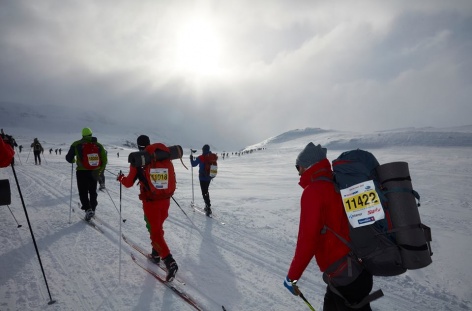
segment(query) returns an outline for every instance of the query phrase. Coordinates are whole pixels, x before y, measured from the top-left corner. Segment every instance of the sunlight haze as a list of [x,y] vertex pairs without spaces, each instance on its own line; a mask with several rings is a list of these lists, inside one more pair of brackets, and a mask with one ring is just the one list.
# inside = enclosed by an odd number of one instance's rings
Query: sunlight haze
[[447,1],[332,1],[170,1],[60,1],[54,0],[36,1],[19,0],[0,2],[0,108],[8,102],[40,107],[47,105],[69,107],[119,120],[125,132],[127,127],[146,124],[157,131],[174,132],[193,140],[205,139],[224,148],[242,147],[291,129],[309,127],[366,132],[407,127],[445,127],[472,124],[472,74],[472,2],[459,0]]

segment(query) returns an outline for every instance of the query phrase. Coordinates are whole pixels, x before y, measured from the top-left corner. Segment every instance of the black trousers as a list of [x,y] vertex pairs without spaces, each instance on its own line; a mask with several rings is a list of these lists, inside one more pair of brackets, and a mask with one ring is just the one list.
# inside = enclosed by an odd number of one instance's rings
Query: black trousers
[[200,180],[200,185],[203,198],[206,206],[209,207],[211,206],[210,199],[209,190],[209,186],[211,181],[204,181]]
[[93,171],[89,170],[77,170],[76,172],[78,189],[80,201],[82,205],[82,209],[85,210],[91,209],[95,211],[98,203],[97,200],[97,181],[93,175]]
[[40,165],[41,163],[41,159],[40,154],[41,156],[41,151],[36,151],[32,152],[34,153],[35,164],[38,164],[38,161]]
[[[373,285],[373,276],[368,272],[365,269],[354,282],[346,286],[340,286],[335,288],[351,303],[355,303],[359,302],[371,292]],[[327,290],[324,299],[324,303],[323,310],[326,311],[371,311],[370,303],[361,308],[355,309],[346,306],[344,299],[337,295],[327,286]]]

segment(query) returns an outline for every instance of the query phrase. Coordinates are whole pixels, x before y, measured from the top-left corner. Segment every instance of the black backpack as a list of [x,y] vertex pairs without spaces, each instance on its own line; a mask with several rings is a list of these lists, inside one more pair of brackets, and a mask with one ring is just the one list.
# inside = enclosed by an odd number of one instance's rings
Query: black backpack
[[419,194],[412,189],[407,162],[397,162],[380,165],[375,157],[369,152],[358,149],[345,152],[332,162],[334,175],[334,183],[340,192],[350,227],[350,242],[345,239],[325,225],[325,229],[331,231],[349,247],[367,271],[376,276],[392,276],[399,275],[410,269],[417,269],[425,267],[431,263],[431,257],[432,253],[430,248],[431,234],[430,228],[421,223],[418,210],[419,202]]

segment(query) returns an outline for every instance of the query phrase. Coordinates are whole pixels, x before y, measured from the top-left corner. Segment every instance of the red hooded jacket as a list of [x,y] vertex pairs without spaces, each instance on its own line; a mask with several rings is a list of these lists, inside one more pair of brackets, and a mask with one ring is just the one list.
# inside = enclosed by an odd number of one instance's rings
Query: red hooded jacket
[[301,198],[301,211],[298,238],[295,254],[288,273],[288,277],[292,280],[297,280],[301,277],[314,255],[321,272],[323,272],[332,264],[344,256],[349,253],[350,249],[331,232],[327,231],[323,235],[322,230],[325,224],[350,242],[348,222],[343,206],[341,196],[335,189],[332,179],[332,172],[331,165],[328,159],[323,159],[313,165],[301,175],[299,184],[304,189]]
[[13,159],[14,155],[14,151],[12,147],[8,144],[4,142],[2,138],[0,138],[0,167],[6,167],[10,165]]

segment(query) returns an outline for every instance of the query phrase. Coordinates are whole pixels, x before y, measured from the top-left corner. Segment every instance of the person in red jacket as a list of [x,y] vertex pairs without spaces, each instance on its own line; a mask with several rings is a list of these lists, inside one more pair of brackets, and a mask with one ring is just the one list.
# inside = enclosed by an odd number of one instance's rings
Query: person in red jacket
[[[172,255],[164,237],[164,232],[163,225],[168,216],[168,212],[170,205],[170,198],[152,198],[145,196],[146,192],[145,185],[140,180],[140,199],[142,200],[144,217],[150,236],[152,247],[151,259],[154,263],[159,264],[161,257],[165,264],[167,269],[166,281],[171,281],[173,280],[178,270],[178,266]],[[124,186],[128,188],[134,185],[134,183],[139,179],[137,167],[130,165],[130,170],[127,176],[123,174],[118,175],[117,180]],[[150,144],[150,140],[148,136],[144,135],[140,135],[137,139],[137,144],[140,151],[144,151]]]
[[[13,161],[14,155],[15,153],[12,147],[12,145],[10,145],[10,141],[8,136],[2,133],[2,135],[0,139],[0,167],[6,167],[10,165]],[[5,138],[7,141],[6,143],[4,140]]]
[[[301,294],[296,284],[314,256],[320,270],[323,274],[323,280],[328,284],[324,299],[323,311],[360,310],[364,311],[371,310],[369,303],[360,303],[363,299],[369,295],[373,285],[373,278],[350,254],[350,249],[337,237],[330,231],[324,230],[325,225],[332,229],[349,242],[349,226],[340,195],[336,190],[332,179],[333,174],[330,162],[326,157],[327,149],[310,142],[298,156],[296,162],[296,167],[300,176],[299,185],[304,189],[301,198],[301,209],[298,238],[294,256],[284,283],[285,287],[294,295]],[[356,268],[352,272],[351,267]]]

